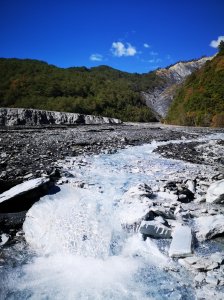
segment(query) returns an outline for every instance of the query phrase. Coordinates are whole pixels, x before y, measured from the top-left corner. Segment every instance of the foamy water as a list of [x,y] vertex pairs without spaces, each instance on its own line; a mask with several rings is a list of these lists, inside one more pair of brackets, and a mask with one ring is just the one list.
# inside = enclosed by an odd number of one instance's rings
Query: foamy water
[[[137,219],[145,208],[145,203],[126,203],[122,201],[124,193],[131,187],[142,182],[154,187],[162,184],[157,180],[181,177],[186,179],[207,170],[204,166],[198,166],[179,161],[164,159],[151,151],[159,144],[154,142],[152,144],[129,148],[112,155],[103,155],[81,158],[67,158],[66,163],[62,162],[64,169],[76,176],[60,187],[60,192],[44,197],[29,210],[23,227],[26,240],[29,245],[28,253],[29,259],[27,263],[8,270],[4,275],[2,297],[9,299],[167,299],[194,299],[192,285],[192,278],[181,267],[178,272],[166,270],[178,268],[166,255],[167,242],[158,246],[158,242],[148,239],[145,243],[137,232],[126,232],[121,226],[125,222]],[[84,183],[84,188],[77,187],[77,182]],[[212,173],[212,168],[208,171]]]

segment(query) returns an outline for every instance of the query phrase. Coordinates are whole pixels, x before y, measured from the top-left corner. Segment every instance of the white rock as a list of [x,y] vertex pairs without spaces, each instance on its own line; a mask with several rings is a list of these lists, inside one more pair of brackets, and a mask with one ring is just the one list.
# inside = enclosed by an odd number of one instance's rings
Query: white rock
[[206,198],[206,202],[211,203],[224,203],[224,178],[223,180],[217,181],[210,185],[207,191]]
[[195,189],[196,191],[195,186],[195,181],[191,180],[188,180],[186,183],[188,189],[193,193],[195,193]]
[[211,259],[215,262],[219,263],[217,264],[222,264],[224,260],[224,254],[223,253],[215,252],[217,253],[213,253],[211,256]]
[[206,280],[207,283],[214,285],[218,285],[218,281],[219,282],[217,278],[213,276],[207,276],[205,280]]
[[15,197],[25,193],[38,187],[50,181],[49,180],[48,178],[36,178],[22,183],[16,186],[1,194],[0,195],[0,203],[1,203]]
[[170,246],[169,252],[169,256],[172,257],[182,257],[191,256],[192,254],[192,237],[191,228],[187,226],[182,226],[180,225],[176,227],[173,233],[173,239]]
[[198,231],[197,236],[199,240],[204,240],[209,239],[219,234],[220,234],[224,233],[224,215],[219,214],[221,215],[207,216],[202,216],[196,219],[196,226]]
[[139,184],[136,186],[132,187],[122,196],[121,201],[119,205],[120,207],[120,211],[119,215],[121,222],[125,227],[131,225],[132,225],[140,220],[148,213],[149,209],[153,204],[153,200],[149,198],[152,194],[152,192],[151,188],[144,184]]
[[166,192],[161,192],[163,191],[157,193],[157,195],[158,198],[161,198],[165,200],[176,201],[178,200],[178,196],[177,195]]
[[204,273],[201,272],[197,274],[194,279],[196,282],[202,283],[203,281],[204,279],[205,281],[205,277],[206,277]]
[[0,246],[4,245],[8,240],[9,238],[9,236],[5,234],[3,234],[2,233],[1,238]]

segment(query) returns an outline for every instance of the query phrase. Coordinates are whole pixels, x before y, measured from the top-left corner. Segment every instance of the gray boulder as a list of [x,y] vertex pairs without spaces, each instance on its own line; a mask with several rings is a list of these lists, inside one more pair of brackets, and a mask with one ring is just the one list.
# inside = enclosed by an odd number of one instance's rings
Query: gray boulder
[[39,197],[44,195],[48,192],[48,188],[50,184],[50,179],[41,177],[41,178],[32,179],[17,185],[1,194],[0,195],[0,210],[1,214],[0,215],[4,214],[4,218],[6,213],[10,213],[21,212],[27,210],[31,207],[33,203],[39,199]]
[[196,224],[197,231],[197,236],[199,240],[205,240],[210,239],[218,235],[223,234],[224,234],[224,215],[220,214],[219,215],[207,216],[202,216],[198,218],[197,217]]
[[207,191],[206,198],[206,202],[211,203],[218,203],[216,204],[224,203],[224,179],[219,181],[218,181],[211,184],[208,189]]
[[150,237],[158,239],[160,238],[163,239],[171,238],[172,233],[171,229],[160,222],[159,222],[155,220],[153,221],[142,221],[140,226],[139,231],[143,236],[144,237]]

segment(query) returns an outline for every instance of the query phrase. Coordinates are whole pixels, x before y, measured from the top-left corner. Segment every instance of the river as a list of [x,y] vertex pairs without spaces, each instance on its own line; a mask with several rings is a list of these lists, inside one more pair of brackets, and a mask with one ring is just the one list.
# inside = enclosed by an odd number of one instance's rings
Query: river
[[[63,185],[59,185],[60,191],[41,198],[28,212],[23,227],[26,242],[19,243],[10,250],[12,255],[16,256],[16,263],[10,264],[2,270],[1,281],[1,299],[127,299],[195,299],[193,284],[193,279],[187,271],[167,256],[170,240],[144,240],[136,230],[125,229],[125,225],[132,224],[147,212],[147,202],[139,203],[135,201],[123,201],[125,193],[132,187],[140,183],[145,183],[151,187],[153,191],[159,191],[164,181],[171,180],[192,178],[207,172],[214,173],[212,166],[197,165],[181,161],[163,158],[152,151],[157,147],[168,142],[154,142],[142,146],[130,147],[113,154],[102,154],[93,156],[69,157],[64,161],[59,162],[63,169],[71,175]],[[165,196],[161,192],[159,201],[166,201]],[[172,141],[177,144],[182,141]]]

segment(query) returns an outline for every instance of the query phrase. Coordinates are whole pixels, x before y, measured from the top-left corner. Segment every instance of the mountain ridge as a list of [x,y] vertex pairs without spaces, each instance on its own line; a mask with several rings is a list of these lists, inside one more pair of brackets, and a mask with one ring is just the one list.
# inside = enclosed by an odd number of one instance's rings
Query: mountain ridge
[[194,60],[185,62],[181,61],[171,66],[146,73],[141,74],[124,72],[105,65],[90,68],[84,67],[59,68],[46,62],[29,59],[8,59],[0,58],[0,106],[5,107],[16,107],[47,110],[50,111],[60,111],[117,118],[126,121],[149,122],[159,120],[165,117],[174,95],[177,87],[187,76],[200,67],[210,58],[205,57],[198,60]]

